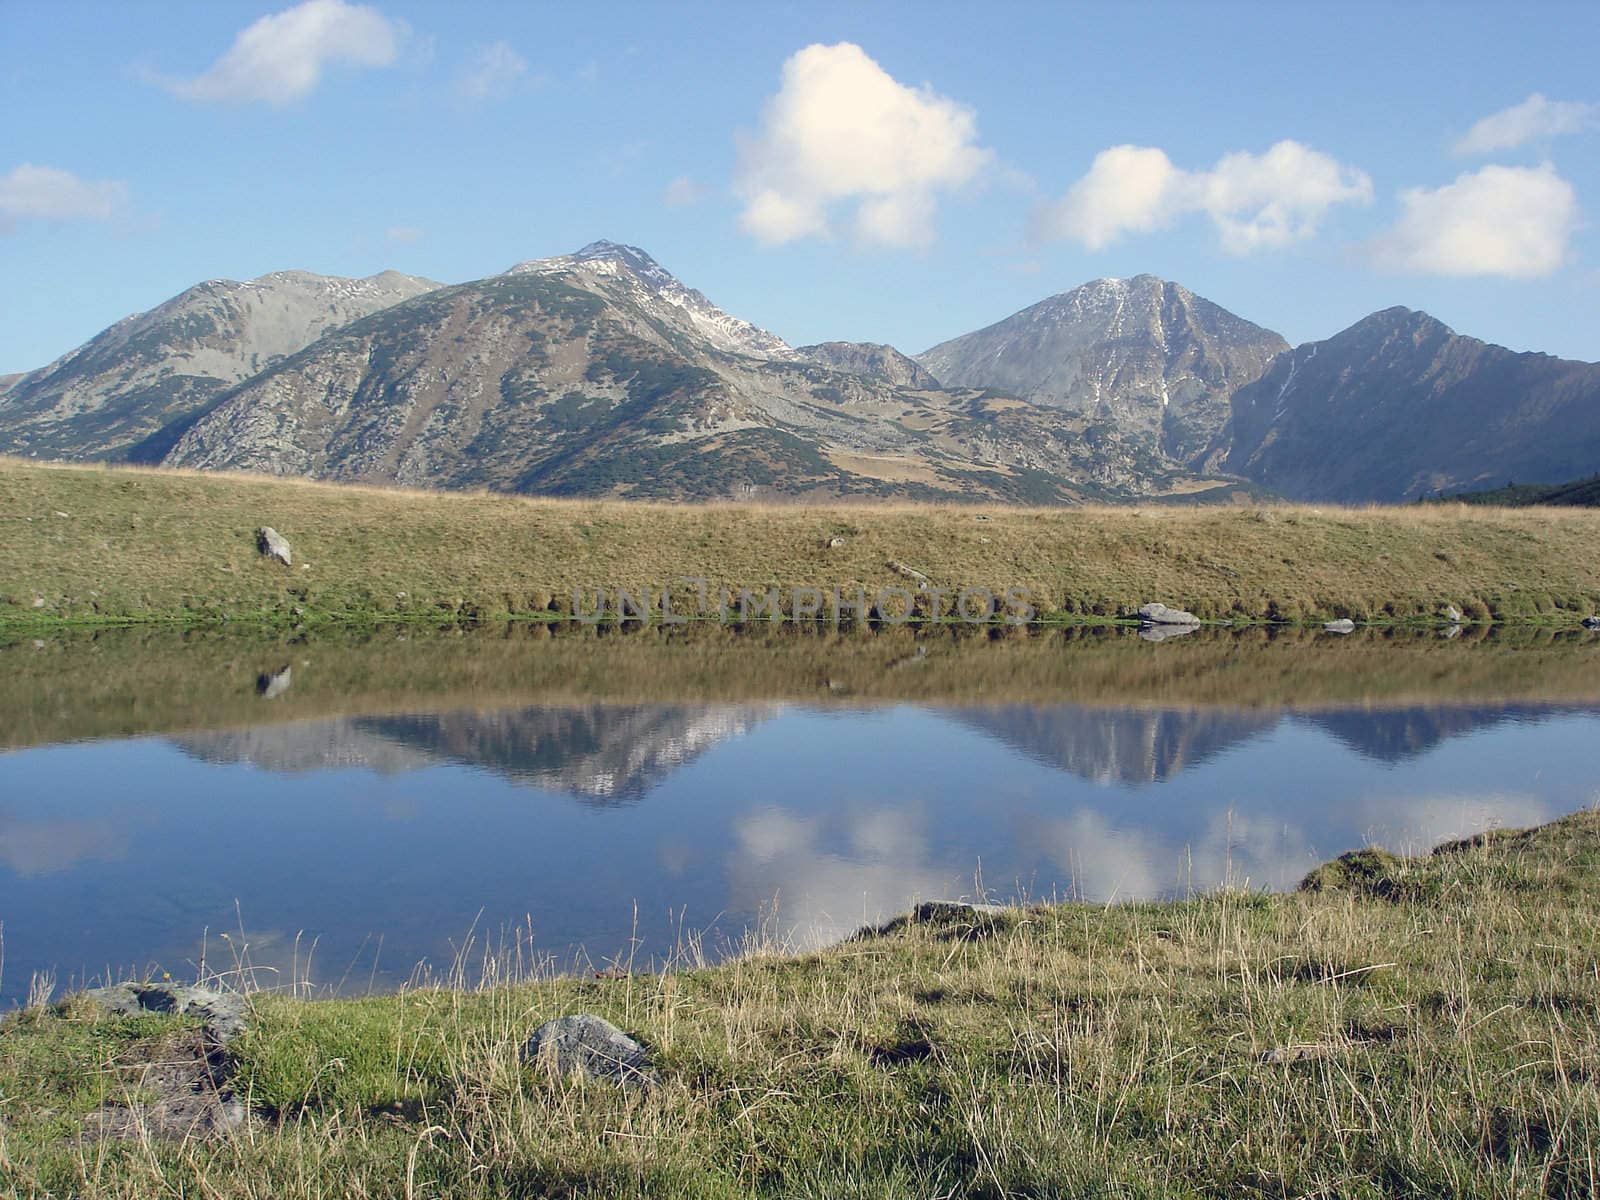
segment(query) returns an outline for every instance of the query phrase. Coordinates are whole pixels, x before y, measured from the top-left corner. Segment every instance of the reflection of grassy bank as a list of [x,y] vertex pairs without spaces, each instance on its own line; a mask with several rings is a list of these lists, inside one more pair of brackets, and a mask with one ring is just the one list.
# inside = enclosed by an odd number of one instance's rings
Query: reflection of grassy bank
[[[1399,630],[1337,638],[1301,630],[1206,632],[1154,646],[1123,630],[946,631],[917,634],[907,628],[863,635],[720,627],[596,629],[514,623],[470,631],[417,628],[273,638],[223,631],[109,630],[0,647],[0,747],[344,715],[606,702],[662,704],[786,700],[831,704],[892,700],[978,704],[1039,703],[1328,707],[1358,705],[1443,705],[1518,701],[1600,703],[1600,636],[1535,628],[1479,628],[1449,642],[1432,633]],[[257,694],[260,678],[290,667],[288,686],[271,700]]]
[[[1600,1185],[1600,814],[1592,810],[1536,830],[1404,861],[1375,856],[1321,877],[1325,890],[1280,896],[1226,892],[1172,904],[1050,907],[904,929],[798,958],[758,952],[710,969],[622,979],[560,979],[467,992],[424,990],[348,1002],[256,997],[255,1026],[236,1046],[235,1085],[259,1106],[261,1124],[220,1142],[81,1144],[76,1134],[96,1106],[138,1087],[139,1070],[173,1019],[101,1019],[72,1002],[57,1016],[34,1010],[0,1029],[0,1169],[18,1195],[273,1197],[326,1195],[535,1196],[1341,1196],[1593,1197]],[[601,1013],[647,1043],[661,1084],[642,1095],[554,1080],[518,1068],[517,1047],[538,1022],[576,1010]]]
[[[251,619],[280,623],[449,614],[542,614],[570,608],[573,588],[659,588],[689,575],[734,589],[903,587],[891,560],[923,573],[940,587],[1025,588],[1045,617],[1123,616],[1153,598],[1220,619],[1430,618],[1452,603],[1473,619],[1554,619],[1600,608],[1595,566],[1600,514],[1589,510],[1507,510],[1438,506],[1382,510],[1274,509],[1035,510],[900,506],[837,508],[649,505],[389,491],[244,477],[42,466],[0,460],[0,622]],[[296,548],[292,570],[261,559],[252,536],[262,523],[279,528]]]

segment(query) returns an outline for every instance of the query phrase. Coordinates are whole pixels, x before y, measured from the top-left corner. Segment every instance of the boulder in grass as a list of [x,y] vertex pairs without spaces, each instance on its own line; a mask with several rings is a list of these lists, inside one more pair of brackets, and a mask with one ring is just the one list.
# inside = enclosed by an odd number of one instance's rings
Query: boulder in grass
[[289,542],[277,531],[271,527],[259,527],[256,532],[257,547],[260,553],[287,566],[292,564],[292,552]]
[[1343,635],[1352,634],[1356,629],[1356,625],[1351,619],[1343,618],[1325,623],[1323,628],[1326,632]]
[[1592,630],[1600,630],[1600,616],[1590,616],[1583,619],[1582,624],[1586,628]]
[[248,1016],[248,1002],[242,994],[195,985],[127,983],[89,990],[82,995],[107,1015],[128,1016],[151,1012],[180,1014],[200,1018],[207,1032],[220,1044],[225,1044],[244,1031]]
[[543,1068],[563,1078],[574,1074],[624,1087],[647,1088],[655,1083],[645,1048],[607,1021],[591,1014],[579,1014],[548,1021],[537,1028],[522,1049],[521,1056],[525,1063]]
[[1458,608],[1453,605],[1447,605],[1440,615],[1446,624],[1459,624],[1464,620],[1464,615]]

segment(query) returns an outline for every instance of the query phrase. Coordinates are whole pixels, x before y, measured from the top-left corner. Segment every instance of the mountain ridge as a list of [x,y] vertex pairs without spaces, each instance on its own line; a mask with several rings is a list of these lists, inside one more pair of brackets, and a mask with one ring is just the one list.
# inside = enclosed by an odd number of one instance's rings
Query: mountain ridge
[[1273,494],[1318,501],[1392,501],[1521,478],[1581,478],[1600,464],[1600,366],[1502,348],[1460,335],[1427,313],[1396,306],[1370,314],[1329,338],[1290,348],[1279,335],[1154,274],[1092,280],[911,357],[886,344],[833,341],[799,347],[718,307],[634,245],[597,240],[571,253],[518,262],[497,275],[449,286],[388,270],[359,280],[282,270],[247,281],[206,280],[146,312],[128,316],[44,369],[0,378],[0,452],[538,493],[697,498],[753,496],[968,498],[1034,503]]
[[808,359],[773,335],[723,312],[634,247],[595,242],[577,253],[518,264],[500,275],[427,292],[338,329],[223,395],[169,440],[168,465],[555,494],[605,494],[684,499],[759,494],[957,498],[971,495],[1049,503],[1163,490],[1183,473],[1109,429],[1089,438],[1073,416],[972,389],[920,389]]
[[343,324],[440,285],[390,270],[357,280],[288,269],[248,280],[214,279],[201,282],[145,312],[131,314],[43,368],[23,374],[0,393],[0,449],[12,453],[101,459],[138,458],[136,446],[165,425],[189,415],[224,391]]
[[1591,473],[1600,459],[1600,366],[1533,352],[1519,352],[1461,335],[1427,313],[1397,305],[1366,316],[1330,338],[1296,347],[1274,361],[1260,379],[1234,393],[1229,422],[1210,448],[1211,461],[1225,471],[1241,474],[1292,499],[1391,502],[1501,481],[1507,478],[1577,478]]

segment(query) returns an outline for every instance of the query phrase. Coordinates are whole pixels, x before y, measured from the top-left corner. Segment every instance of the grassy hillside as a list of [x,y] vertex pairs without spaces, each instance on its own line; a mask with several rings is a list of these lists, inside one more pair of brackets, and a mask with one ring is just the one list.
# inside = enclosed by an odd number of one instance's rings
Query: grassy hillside
[[[258,619],[277,621],[565,613],[576,589],[661,589],[688,575],[737,591],[811,587],[844,592],[914,586],[899,566],[921,573],[939,587],[1023,588],[1044,617],[1126,616],[1150,599],[1188,608],[1204,617],[1255,620],[1430,618],[1452,603],[1473,620],[1570,617],[1600,609],[1600,514],[1451,507],[1388,509],[1031,509],[899,505],[864,507],[689,506],[382,490],[238,476],[26,464],[0,461],[0,624],[43,620]],[[295,547],[293,568],[257,554],[254,530],[263,524],[278,528]],[[679,583],[674,606],[683,612],[693,588]]]
[[[1600,1186],[1600,813],[1592,809],[1534,831],[1493,835],[1410,860],[1364,851],[1317,870],[1297,895],[1228,891],[1168,904],[1050,906],[912,922],[800,958],[760,949],[719,966],[656,975],[511,981],[482,990],[419,989],[366,999],[309,1001],[258,993],[251,1028],[232,1046],[231,1084],[255,1109],[248,1127],[207,1141],[152,1138],[84,1139],[104,1106],[149,1098],[153,1063],[175,1053],[182,1017],[102,1018],[81,1001],[30,1010],[0,1026],[0,1176],[15,1196],[281,1198],[341,1195],[487,1197],[1170,1197],[1594,1197]],[[541,1021],[577,1011],[603,1014],[649,1048],[659,1085],[634,1092],[558,1078],[519,1065],[518,1048]]]

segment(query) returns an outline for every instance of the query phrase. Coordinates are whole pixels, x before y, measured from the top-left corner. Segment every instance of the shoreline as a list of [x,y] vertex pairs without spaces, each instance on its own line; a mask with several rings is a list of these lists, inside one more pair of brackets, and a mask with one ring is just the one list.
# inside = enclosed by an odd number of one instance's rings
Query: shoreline
[[[1452,1195],[1586,1195],[1600,1179],[1600,904],[1600,809],[1589,808],[1529,830],[1496,830],[1405,859],[1374,848],[1349,852],[1311,872],[1297,892],[1216,891],[1173,901],[990,908],[935,904],[826,949],[791,956],[762,948],[716,965],[655,974],[519,979],[511,972],[489,989],[422,988],[356,999],[250,995],[243,1030],[206,1049],[211,1012],[113,1014],[80,995],[0,1022],[0,1088],[8,1097],[5,1164],[28,1194],[127,1195],[183,1185],[224,1196],[360,1185],[372,1195],[396,1192],[406,1180],[447,1195],[730,1196],[752,1191],[750,1153],[762,1154],[761,1194],[899,1178],[904,1186],[867,1194],[1232,1194],[1273,1179],[1273,1194],[1386,1194],[1371,1179],[1453,1180]],[[550,1074],[527,1056],[528,1037],[541,1023],[582,1013],[606,1019],[642,1049],[640,1087]],[[170,1087],[150,1063],[199,1063]],[[212,1096],[210,1124],[196,1126],[194,1096]]]

